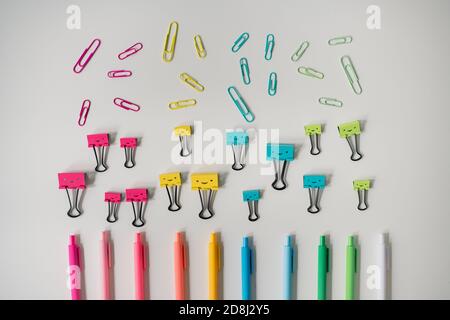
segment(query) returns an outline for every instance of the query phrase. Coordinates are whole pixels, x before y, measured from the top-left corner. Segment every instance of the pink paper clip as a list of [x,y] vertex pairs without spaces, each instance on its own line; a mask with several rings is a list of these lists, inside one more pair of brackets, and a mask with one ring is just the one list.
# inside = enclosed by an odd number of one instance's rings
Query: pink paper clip
[[[86,188],[85,173],[58,173],[59,189],[65,189],[69,202],[69,209],[67,213],[69,217],[75,218],[81,215],[83,213],[79,207],[79,191]],[[72,190],[72,199],[69,190],[69,189]],[[78,212],[74,214],[73,211]]]
[[116,97],[113,101],[113,103],[117,106],[126,110],[130,110],[136,112],[137,112],[140,110],[140,106],[124,99]]
[[143,218],[143,213],[145,203],[148,199],[148,190],[144,188],[145,189],[126,189],[126,201],[132,203],[134,218],[132,225],[136,227],[141,227],[145,225],[145,222]]
[[121,193],[113,192],[105,192],[105,196],[104,201],[108,203],[108,215],[106,220],[111,223],[117,222],[118,218],[117,214],[118,210],[119,204],[122,200],[122,195]]
[[123,60],[130,56],[135,54],[141,50],[142,50],[143,46],[142,43],[137,43],[132,46],[120,53],[119,52],[118,58],[121,60]]
[[91,101],[87,99],[82,102],[82,106],[79,114],[78,125],[80,126],[84,126],[86,122],[89,112],[91,105]]
[[107,76],[110,78],[120,78],[129,77],[132,75],[132,71],[128,70],[112,70],[107,73]]
[[95,134],[87,135],[88,143],[88,147],[93,147],[95,157],[97,164],[94,171],[101,172],[105,172],[108,168],[106,164],[106,149],[109,145],[109,137],[107,133],[103,134]]
[[94,39],[91,43],[88,48],[85,49],[73,68],[74,73],[81,73],[90,61],[100,46],[101,44],[101,40],[99,39]]
[[127,168],[133,168],[135,165],[135,155],[137,144],[137,138],[133,137],[129,137],[131,138],[120,138],[120,148],[124,148],[126,161],[125,160],[124,166]]

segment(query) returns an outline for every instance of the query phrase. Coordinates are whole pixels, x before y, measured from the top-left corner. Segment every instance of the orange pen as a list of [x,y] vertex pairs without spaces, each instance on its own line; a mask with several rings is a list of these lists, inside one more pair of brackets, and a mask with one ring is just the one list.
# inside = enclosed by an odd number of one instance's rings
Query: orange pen
[[175,285],[175,295],[176,300],[186,300],[186,284],[185,286],[186,277],[187,261],[186,256],[185,243],[182,232],[177,232],[176,235],[174,245],[174,263]]

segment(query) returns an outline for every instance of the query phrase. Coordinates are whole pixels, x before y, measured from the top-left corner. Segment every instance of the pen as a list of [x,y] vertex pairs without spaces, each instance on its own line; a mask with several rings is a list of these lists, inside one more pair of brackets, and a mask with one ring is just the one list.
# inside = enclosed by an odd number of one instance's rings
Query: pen
[[209,274],[208,272],[209,284],[209,295],[208,293],[209,300],[219,300],[219,285],[220,259],[220,249],[217,234],[213,232],[210,235],[210,240],[208,246],[208,266]]
[[177,231],[174,244],[174,264],[175,286],[175,296],[176,300],[186,300],[185,288],[186,288],[185,284],[186,274],[185,274],[187,267],[186,255],[184,238],[183,237],[183,233]]
[[317,296],[318,294],[318,300],[327,300],[327,275],[329,271],[329,250],[326,244],[326,235],[321,235],[320,238],[320,242],[318,248],[318,291]]
[[253,270],[253,263],[252,250],[249,243],[249,237],[243,237],[243,244],[241,248],[241,257],[242,279],[242,300],[251,300],[251,277]]
[[387,273],[389,270],[389,254],[388,235],[381,233],[378,238],[377,248],[376,248],[378,264],[380,272],[380,286],[377,292],[377,300],[387,300]]
[[145,245],[143,241],[144,234],[140,232],[135,234],[134,251],[135,275],[135,300],[145,300],[145,271],[147,267],[146,257],[145,250]]
[[355,297],[355,275],[357,271],[356,269],[357,259],[357,250],[355,244],[355,236],[349,236],[347,245],[346,250],[346,294],[345,296],[346,300],[353,300]]
[[101,234],[101,243],[100,241],[101,255],[102,276],[103,284],[103,300],[110,300],[111,298],[110,274],[111,273],[112,263],[111,251],[110,242],[109,232],[104,230]]
[[293,235],[288,235],[286,239],[286,243],[284,247],[284,300],[292,300],[292,276],[294,272],[294,258],[293,239]]
[[71,292],[71,296],[72,300],[81,300],[81,276],[80,253],[80,249],[77,243],[77,239],[76,235],[72,234],[69,237],[69,243],[68,247],[69,257],[69,285]]

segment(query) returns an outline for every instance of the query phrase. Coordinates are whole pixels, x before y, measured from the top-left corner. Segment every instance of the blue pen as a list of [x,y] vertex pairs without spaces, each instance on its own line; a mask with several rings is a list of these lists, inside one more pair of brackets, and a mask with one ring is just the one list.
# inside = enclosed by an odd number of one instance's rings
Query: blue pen
[[249,244],[250,237],[243,237],[243,243],[241,249],[241,257],[242,279],[242,300],[251,300],[251,277],[253,270],[253,263],[252,250]]
[[294,251],[293,244],[294,240],[292,235],[288,235],[286,241],[284,248],[284,300],[292,300],[292,278],[294,271]]

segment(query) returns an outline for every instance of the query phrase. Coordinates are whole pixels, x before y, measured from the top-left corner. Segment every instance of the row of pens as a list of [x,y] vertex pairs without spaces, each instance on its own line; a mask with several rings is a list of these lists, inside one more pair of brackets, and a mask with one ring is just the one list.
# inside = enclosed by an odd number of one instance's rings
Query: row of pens
[[[177,232],[174,243],[173,270],[175,300],[187,300],[187,293],[188,264],[186,252],[187,244],[183,232]],[[223,263],[221,256],[222,247],[219,233],[211,233],[208,248],[208,300],[221,300],[221,287],[220,283]],[[146,300],[146,288],[148,268],[147,253],[147,247],[144,233],[140,232],[135,234],[134,246],[135,294],[135,300]],[[255,299],[254,285],[255,255],[251,237],[244,236],[241,248],[241,270],[242,300],[248,300]],[[82,276],[80,250],[77,235],[71,234],[69,238],[68,252],[69,256],[69,278],[67,283],[71,293],[72,300],[80,300],[82,296],[81,277]],[[329,286],[330,252],[327,242],[327,235],[320,236],[317,254],[317,300],[329,300]],[[387,299],[388,278],[390,255],[390,247],[388,235],[384,233],[379,235],[377,245],[377,264],[379,271],[377,298],[381,300]],[[356,286],[357,280],[358,250],[356,242],[356,236],[350,235],[346,246],[345,299],[352,300],[357,298]],[[283,276],[283,299],[290,300],[295,298],[293,281],[296,270],[296,253],[293,235],[288,235],[283,250],[284,257]],[[101,244],[100,249],[103,295],[103,299],[108,300],[112,299],[112,281],[113,265],[111,247],[111,240],[109,230],[101,233]]]

